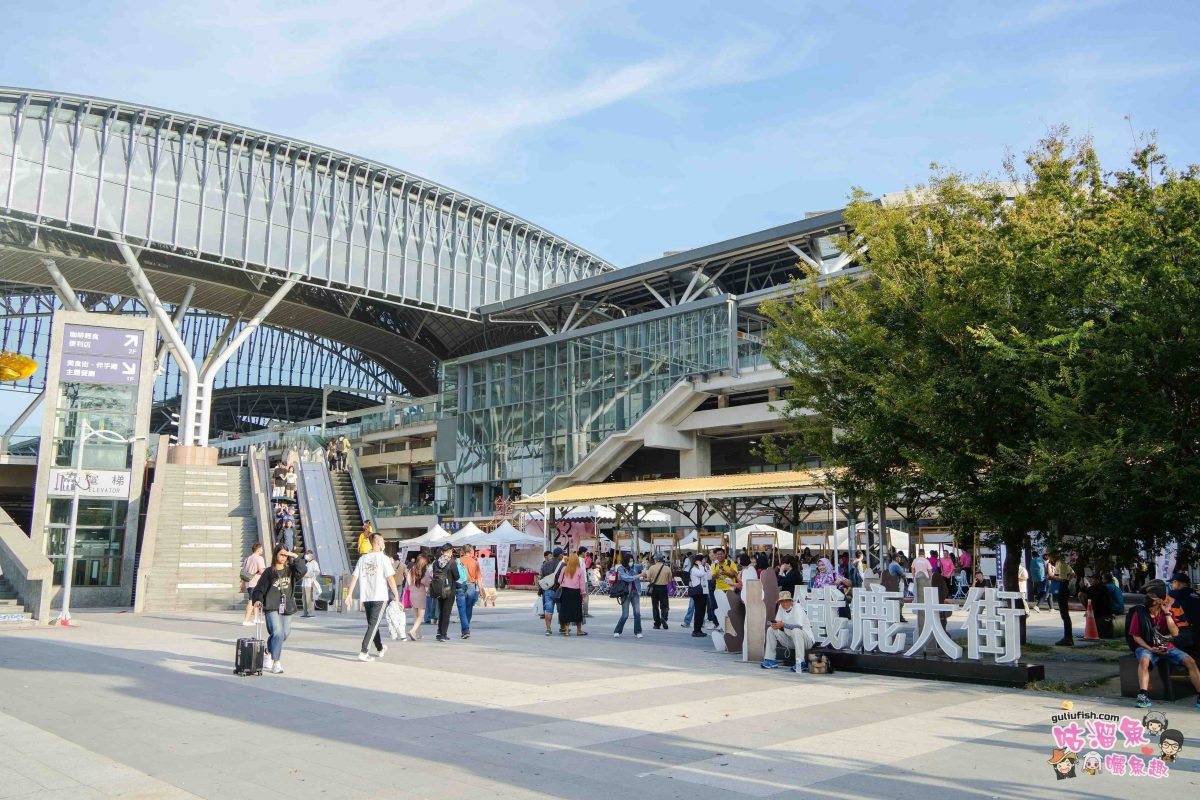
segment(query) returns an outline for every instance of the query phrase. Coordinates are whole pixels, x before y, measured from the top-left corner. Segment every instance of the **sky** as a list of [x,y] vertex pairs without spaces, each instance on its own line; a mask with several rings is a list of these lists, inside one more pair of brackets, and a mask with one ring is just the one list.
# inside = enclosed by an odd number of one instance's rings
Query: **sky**
[[[994,2],[757,2],[439,0],[237,1],[0,0],[5,45],[0,50],[0,85],[95,95],[228,121],[368,157],[452,187],[521,216],[621,267],[788,222],[809,212],[840,207],[854,186],[879,194],[920,184],[933,161],[971,174],[998,173],[1007,154],[1024,152],[1057,125],[1093,138],[1106,166],[1119,168],[1139,138],[1154,135],[1174,164],[1200,163],[1200,55],[1194,46],[1200,3],[1057,0]],[[14,417],[24,400],[0,391],[0,420]]]
[[1043,0],[1036,2],[672,2],[505,2],[490,0],[290,2],[259,0],[171,3],[82,0],[2,1],[6,44],[0,51],[0,84],[101,96],[196,114],[310,141],[373,159],[434,180],[518,214],[620,266],[799,219],[806,212],[840,207],[853,186],[881,194],[921,183],[933,161],[971,173],[998,172],[1007,153],[1022,153],[1057,124],[1093,137],[1106,163],[1115,168],[1129,155],[1135,136],[1154,134],[1175,164],[1200,162],[1200,56],[1194,46],[1200,3]]

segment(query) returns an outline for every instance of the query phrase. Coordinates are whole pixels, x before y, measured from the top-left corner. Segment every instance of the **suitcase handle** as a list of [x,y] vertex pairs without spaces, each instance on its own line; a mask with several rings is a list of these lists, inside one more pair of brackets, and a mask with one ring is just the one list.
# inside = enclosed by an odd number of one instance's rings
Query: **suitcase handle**
[[264,619],[264,613],[262,609],[256,609],[255,620],[255,638],[262,640],[262,634],[261,630]]

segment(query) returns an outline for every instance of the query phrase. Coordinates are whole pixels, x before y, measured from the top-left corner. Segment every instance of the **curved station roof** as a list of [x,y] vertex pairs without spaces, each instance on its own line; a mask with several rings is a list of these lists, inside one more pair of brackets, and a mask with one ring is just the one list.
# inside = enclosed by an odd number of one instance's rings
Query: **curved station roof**
[[521,218],[452,189],[389,166],[305,142],[195,116],[97,98],[0,87],[0,281],[46,287],[55,285],[43,261],[52,257],[75,290],[132,296],[134,292],[114,240],[122,238],[133,246],[159,297],[166,303],[180,303],[190,285],[196,286],[191,307],[229,316],[251,315],[286,277],[299,276],[299,284],[271,315],[267,324],[321,336],[359,350],[392,372],[416,395],[434,392],[438,361],[528,338],[538,332],[536,325],[487,322],[476,309],[614,270],[613,265]]

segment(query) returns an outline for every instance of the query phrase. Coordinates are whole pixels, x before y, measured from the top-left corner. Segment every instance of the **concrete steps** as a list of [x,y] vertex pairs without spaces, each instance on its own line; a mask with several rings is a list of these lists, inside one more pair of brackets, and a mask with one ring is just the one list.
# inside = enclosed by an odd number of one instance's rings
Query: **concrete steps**
[[6,579],[0,576],[0,630],[10,630],[18,628],[25,628],[33,626],[32,616],[25,611],[23,604],[16,593]]
[[158,519],[152,564],[146,583],[145,611],[188,611],[225,610],[238,603],[240,595],[239,571],[242,561],[258,536],[247,469],[240,467],[210,467],[166,464],[156,479],[162,481],[162,509]]

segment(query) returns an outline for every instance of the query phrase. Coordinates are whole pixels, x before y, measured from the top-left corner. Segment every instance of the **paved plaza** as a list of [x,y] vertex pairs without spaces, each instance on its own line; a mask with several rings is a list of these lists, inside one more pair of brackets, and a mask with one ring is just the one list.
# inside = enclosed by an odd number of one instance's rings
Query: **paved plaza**
[[[249,797],[266,792],[282,797],[713,798],[759,797],[1016,798],[1077,795],[1122,798],[1143,796],[1153,779],[1099,775],[1056,783],[1047,759],[1053,746],[1050,727],[1063,695],[861,675],[799,676],[783,670],[769,672],[708,651],[675,623],[668,633],[647,629],[643,640],[611,637],[616,603],[595,597],[588,638],[547,637],[531,610],[532,593],[508,592],[496,608],[479,609],[471,640],[395,642],[383,660],[365,664],[354,660],[362,629],[360,615],[331,613],[296,623],[284,656],[285,676],[233,677],[233,640],[245,632],[234,613],[175,615],[83,612],[75,629],[35,628],[0,634],[0,798]],[[1200,776],[1187,750],[1156,789],[1192,797]],[[1186,703],[1162,705],[1187,736],[1200,732],[1200,715]],[[1075,710],[1132,714],[1130,702],[1074,696]]]

